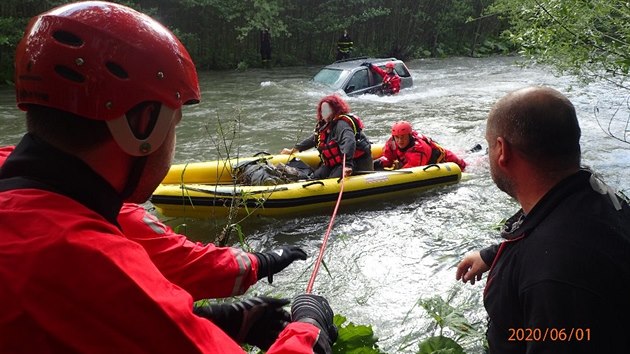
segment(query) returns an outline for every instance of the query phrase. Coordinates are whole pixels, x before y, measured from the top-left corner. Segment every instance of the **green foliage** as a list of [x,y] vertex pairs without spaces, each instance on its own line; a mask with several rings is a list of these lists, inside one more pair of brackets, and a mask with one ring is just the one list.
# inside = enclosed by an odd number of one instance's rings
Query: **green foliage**
[[476,330],[473,326],[469,324],[468,320],[464,317],[463,313],[438,296],[437,296],[424,300],[420,299],[419,303],[435,321],[439,328],[440,335],[442,335],[443,329],[447,327],[457,334],[459,336],[467,336],[476,334]]
[[13,80],[13,64],[15,47],[16,47],[23,34],[24,29],[26,25],[27,19],[23,18],[7,17],[0,17],[0,80],[4,81]]
[[429,338],[425,340],[420,343],[419,348],[418,354],[464,354],[463,348],[456,342],[452,339],[447,337],[441,336],[435,336]]
[[[418,354],[433,353],[464,353],[464,347],[477,348],[486,341],[482,333],[478,328],[478,324],[472,324],[467,320],[463,314],[465,304],[457,306],[450,305],[459,292],[456,286],[450,293],[446,301],[439,296],[435,296],[427,299],[419,299],[416,304],[421,306],[433,320],[433,326],[428,328],[432,329],[435,335],[420,341]],[[405,336],[405,342],[401,344],[399,350],[410,346],[418,335],[411,333]],[[444,334],[448,331],[448,336]]]
[[509,30],[504,32],[504,36],[521,48],[521,53],[533,61],[549,64],[556,68],[559,72],[575,74],[588,81],[598,77],[615,83],[621,87],[630,88],[624,84],[630,69],[630,30],[630,7],[627,2],[604,0],[497,0],[491,10],[509,20],[511,25]]
[[385,354],[378,348],[377,344],[378,338],[375,337],[371,326],[357,325],[351,322],[346,323],[347,319],[343,315],[336,314],[333,320],[338,329],[338,338],[333,346],[333,353],[344,354]]
[[[235,0],[116,0],[152,16],[174,31],[186,46],[198,67],[202,69],[244,69],[261,66],[259,30],[269,28],[272,39],[272,65],[284,66],[327,63],[334,59],[336,51],[336,41],[344,28],[348,29],[355,43],[353,55],[396,56],[402,59],[431,56],[462,55],[490,55],[496,51],[503,52],[503,48],[485,41],[490,38],[497,38],[503,29],[497,19],[490,16],[482,16],[486,5],[478,0],[359,0],[337,1]],[[5,0],[0,3],[0,81],[12,78],[13,53],[29,18],[60,4],[72,2],[71,0]]]

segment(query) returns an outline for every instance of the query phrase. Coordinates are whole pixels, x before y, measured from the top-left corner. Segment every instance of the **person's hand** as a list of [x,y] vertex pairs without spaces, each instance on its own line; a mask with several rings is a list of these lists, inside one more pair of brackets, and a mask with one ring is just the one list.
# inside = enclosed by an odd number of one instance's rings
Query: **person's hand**
[[321,296],[309,294],[302,294],[294,297],[291,309],[291,317],[293,322],[303,322],[310,323],[321,329],[321,333],[325,335],[323,337],[320,333],[320,338],[322,339],[331,347],[336,340],[338,335],[337,327],[334,325],[333,320],[334,314],[327,300]]
[[399,160],[395,160],[393,163],[392,168],[395,169],[399,169],[403,166],[402,165]]
[[350,167],[345,167],[343,171],[343,177],[348,177],[352,175],[353,171],[354,170]]
[[220,328],[239,344],[250,344],[264,350],[268,350],[270,346],[274,343],[280,333],[291,320],[291,316],[283,307],[291,302],[287,299],[279,299],[261,296],[248,299],[240,302],[216,304],[197,306],[193,308],[193,312],[199,316],[208,319]]
[[257,252],[252,254],[258,259],[258,269],[257,276],[259,280],[266,276],[270,285],[273,281],[273,275],[284,269],[294,261],[299,259],[302,260],[307,260],[307,255],[301,248],[294,246],[287,246],[268,252]]
[[372,64],[368,62],[364,62],[360,64],[361,66],[368,67],[368,68],[371,67]]
[[373,169],[376,171],[384,170],[383,163],[384,162],[380,159],[377,159],[373,160]]
[[297,152],[297,149],[293,148],[289,149],[290,148],[283,148],[280,153],[282,154],[286,154],[289,155],[294,153]]
[[474,286],[475,282],[481,280],[482,274],[490,269],[490,268],[482,259],[479,251],[475,251],[467,254],[457,266],[456,275],[456,281],[461,279],[464,284],[468,281]]

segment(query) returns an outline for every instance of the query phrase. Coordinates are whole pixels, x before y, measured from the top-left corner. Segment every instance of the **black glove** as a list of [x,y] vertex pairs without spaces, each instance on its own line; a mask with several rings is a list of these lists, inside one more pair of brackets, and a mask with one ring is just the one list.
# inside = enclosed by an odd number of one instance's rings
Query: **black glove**
[[373,161],[373,169],[376,171],[380,171],[384,170],[383,164],[381,159],[377,159]]
[[253,253],[258,260],[258,269],[257,276],[259,280],[267,276],[270,285],[273,281],[273,275],[281,271],[297,259],[306,260],[307,255],[301,248],[294,246],[286,246],[275,250],[267,252],[259,252]]
[[208,319],[220,328],[239,344],[246,343],[257,347],[266,351],[276,340],[279,334],[286,326],[291,319],[289,313],[281,307],[290,303],[288,299],[279,299],[261,296],[248,299],[241,302],[205,305],[201,306],[194,306],[193,311],[196,315]]
[[303,322],[310,323],[322,329],[317,344],[320,350],[316,352],[330,353],[332,345],[336,341],[338,334],[337,328],[333,322],[334,313],[325,298],[317,295],[307,294],[302,294],[294,297],[291,309],[292,322]]
[[360,65],[366,67],[371,68],[373,64],[368,62],[364,62]]

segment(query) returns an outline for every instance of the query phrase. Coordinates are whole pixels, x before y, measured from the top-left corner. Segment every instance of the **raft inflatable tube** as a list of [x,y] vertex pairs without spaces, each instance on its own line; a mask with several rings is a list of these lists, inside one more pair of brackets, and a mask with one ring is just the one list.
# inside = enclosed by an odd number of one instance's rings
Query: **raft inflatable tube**
[[[314,168],[320,163],[318,152],[314,150],[290,155],[278,155],[258,156],[247,158],[173,165],[165,178],[152,195],[151,201],[162,215],[169,217],[185,217],[202,218],[225,217],[230,214],[242,216],[249,214],[268,217],[284,217],[308,214],[329,214],[337,201],[341,186],[339,177],[316,180],[308,180],[268,186],[235,185],[232,168],[242,162],[264,158],[271,164],[286,163],[296,157]],[[458,183],[461,179],[461,170],[457,164],[450,162],[404,169],[368,172],[348,177],[343,180],[344,189],[340,207],[366,203],[409,195],[442,186]],[[382,152],[382,144],[372,146],[372,158],[378,158]]]

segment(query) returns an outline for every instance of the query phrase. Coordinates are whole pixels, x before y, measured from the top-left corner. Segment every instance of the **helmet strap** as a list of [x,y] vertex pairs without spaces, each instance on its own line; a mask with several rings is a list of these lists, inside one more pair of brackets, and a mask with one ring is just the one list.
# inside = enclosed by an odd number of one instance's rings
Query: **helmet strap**
[[172,123],[176,116],[176,111],[162,104],[154,128],[145,139],[139,139],[133,131],[129,124],[127,116],[123,115],[115,119],[106,121],[110,131],[114,139],[121,149],[131,156],[145,156],[150,154],[160,147],[164,141],[169,131],[172,127]]
[[147,161],[147,156],[141,156],[134,159],[127,179],[127,183],[124,188],[120,195],[121,199],[125,201],[134,193],[141,179],[143,171]]

